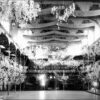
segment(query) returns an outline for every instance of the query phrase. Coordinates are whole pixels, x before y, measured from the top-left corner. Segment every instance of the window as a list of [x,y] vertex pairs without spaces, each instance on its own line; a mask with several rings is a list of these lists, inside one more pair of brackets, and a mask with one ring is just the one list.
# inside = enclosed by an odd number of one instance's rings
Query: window
[[83,33],[83,30],[79,30],[78,29],[77,34],[82,33]]
[[79,6],[77,5],[75,5],[75,9],[77,10],[81,10]]
[[92,22],[89,20],[83,20],[82,24],[83,22],[83,24],[90,23]]
[[67,30],[58,30],[61,32],[69,33],[69,31]]
[[98,4],[93,4],[90,8],[90,10],[96,10],[100,9],[100,8]]
[[52,31],[53,30],[45,29],[47,30],[42,30],[41,33],[43,33]]
[[71,20],[68,20],[67,23],[69,24],[73,24],[75,23]]

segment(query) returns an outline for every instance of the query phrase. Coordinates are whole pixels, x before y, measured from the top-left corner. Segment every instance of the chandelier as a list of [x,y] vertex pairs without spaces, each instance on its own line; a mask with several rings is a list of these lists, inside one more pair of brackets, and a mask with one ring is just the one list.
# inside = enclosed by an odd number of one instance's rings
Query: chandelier
[[38,18],[38,14],[41,10],[40,5],[36,2],[33,0],[0,0],[0,18],[3,20],[18,22],[20,23],[24,21],[25,22],[26,22],[30,21],[34,19],[35,20],[37,16]]
[[61,21],[67,22],[68,18],[72,15],[73,16],[75,16],[74,11],[75,13],[75,3],[70,4],[72,5],[66,6],[56,6],[52,7],[51,12],[53,15],[56,15],[56,20],[57,18],[58,22],[63,22]]

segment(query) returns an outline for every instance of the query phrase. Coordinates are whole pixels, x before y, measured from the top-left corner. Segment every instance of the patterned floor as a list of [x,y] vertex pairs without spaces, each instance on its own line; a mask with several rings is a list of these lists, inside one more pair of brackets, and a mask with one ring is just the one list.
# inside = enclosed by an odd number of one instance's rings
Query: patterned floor
[[100,96],[88,93],[89,92],[77,91],[22,91],[20,92],[10,92],[10,95],[5,97],[5,99],[3,100],[100,100]]

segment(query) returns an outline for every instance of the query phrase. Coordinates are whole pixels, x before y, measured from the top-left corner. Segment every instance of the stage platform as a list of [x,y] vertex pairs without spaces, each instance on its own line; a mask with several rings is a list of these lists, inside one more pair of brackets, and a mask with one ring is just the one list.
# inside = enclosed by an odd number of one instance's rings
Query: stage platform
[[93,94],[83,91],[21,91],[17,92],[10,92],[9,96],[5,96],[4,100],[100,100],[100,96],[98,95]]

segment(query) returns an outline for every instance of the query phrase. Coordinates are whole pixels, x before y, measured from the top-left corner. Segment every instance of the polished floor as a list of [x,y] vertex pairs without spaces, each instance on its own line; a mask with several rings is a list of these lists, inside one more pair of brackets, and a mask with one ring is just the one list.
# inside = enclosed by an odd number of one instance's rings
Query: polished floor
[[100,100],[100,96],[92,94],[87,92],[81,91],[21,91],[19,92],[10,92],[10,95],[9,96],[5,96],[5,99],[2,100]]

